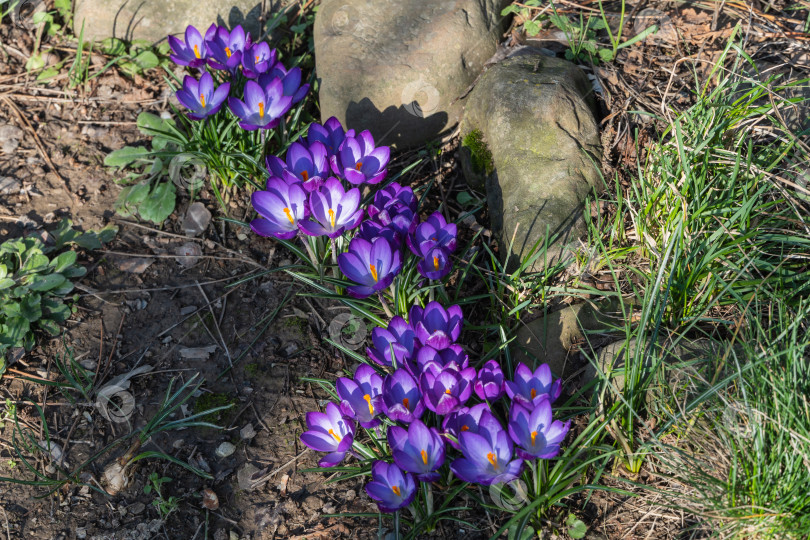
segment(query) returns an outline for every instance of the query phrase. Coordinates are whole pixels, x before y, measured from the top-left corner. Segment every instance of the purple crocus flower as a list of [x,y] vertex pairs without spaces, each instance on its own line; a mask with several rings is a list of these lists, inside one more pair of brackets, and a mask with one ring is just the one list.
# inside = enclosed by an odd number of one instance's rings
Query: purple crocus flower
[[354,380],[343,377],[339,378],[336,383],[337,393],[341,400],[341,409],[343,413],[359,422],[363,428],[372,428],[381,423],[377,417],[382,408],[382,394],[383,378],[371,367],[364,364],[356,370]]
[[412,474],[403,471],[395,464],[389,464],[383,461],[375,461],[371,471],[372,479],[365,487],[366,492],[377,504],[381,512],[392,513],[410,505],[414,500],[417,490],[417,486]]
[[437,245],[432,247],[425,252],[424,257],[421,261],[417,263],[417,269],[420,275],[430,280],[440,280],[450,273],[453,267],[452,261],[450,258],[450,253],[443,247]]
[[295,237],[299,231],[299,222],[305,219],[309,213],[306,207],[306,195],[302,187],[298,184],[287,184],[283,179],[271,177],[268,181],[266,191],[255,191],[251,197],[251,201],[254,208],[261,217],[251,221],[251,229],[256,233],[262,236],[270,236],[282,239],[289,239]]
[[419,420],[414,420],[407,429],[397,426],[390,427],[388,431],[388,440],[394,461],[398,466],[407,471],[415,474],[417,479],[424,482],[431,482],[439,479],[440,475],[436,470],[441,467],[445,459],[445,445],[444,440],[435,428],[429,428]]
[[441,416],[454,412],[463,406],[472,394],[472,386],[475,376],[475,369],[471,367],[464,369],[458,369],[456,365],[452,364],[442,368],[435,363],[429,363],[419,379],[424,402],[427,408]]
[[[419,224],[411,235],[408,236],[407,241],[409,247],[416,256],[425,257],[427,251],[437,246],[445,249],[451,254],[457,248],[457,225],[453,223],[448,223],[440,212],[435,212],[425,221]],[[371,214],[370,208],[368,213]]]
[[310,144],[316,141],[324,144],[330,157],[336,154],[340,146],[347,136],[352,137],[356,136],[354,130],[345,131],[339,120],[335,117],[331,117],[322,125],[315,123],[310,124],[307,135],[307,143]]
[[361,224],[357,234],[357,236],[371,242],[377,238],[382,237],[389,241],[392,246],[397,246],[401,245],[401,238],[398,232],[392,227],[383,225],[371,220],[364,220]]
[[318,452],[329,452],[319,462],[319,467],[329,467],[337,465],[344,459],[345,455],[352,447],[355,430],[354,423],[343,416],[338,406],[331,402],[327,404],[326,413],[316,412],[309,412],[306,416],[307,431],[300,436],[301,441],[308,447]]
[[413,358],[417,346],[415,332],[407,322],[400,316],[394,316],[386,328],[377,327],[372,330],[372,341],[373,347],[367,348],[367,354],[369,358],[378,364],[385,366],[392,366],[394,360],[397,367],[407,366],[407,362]]
[[439,350],[449,347],[459,337],[463,320],[462,309],[458,305],[451,306],[446,309],[440,304],[434,301],[427,304],[424,309],[414,304],[409,313],[409,322],[416,332],[417,338],[422,345],[427,345]]
[[[356,298],[365,298],[388,287],[401,269],[400,251],[392,250],[391,246],[385,238],[381,237],[371,242],[357,237],[351,240],[347,253],[338,254],[338,265],[342,273],[351,281],[359,285],[347,286],[347,293]],[[313,204],[313,215],[316,210]]]
[[460,446],[457,442],[461,433],[467,432],[478,433],[486,437],[492,441],[496,440],[496,436],[503,429],[497,419],[493,416],[487,403],[480,403],[470,407],[463,407],[454,412],[447,415],[442,422],[442,429],[445,435],[453,436],[451,438],[447,436],[447,440],[455,449],[460,450]]
[[557,456],[560,450],[560,445],[568,431],[570,427],[570,422],[552,421],[552,413],[551,402],[547,399],[543,399],[532,411],[516,402],[511,405],[508,427],[509,435],[518,446],[517,452],[519,456],[525,459],[550,459]]
[[189,109],[188,117],[194,120],[200,120],[217,113],[221,108],[230,91],[230,83],[226,82],[215,89],[213,78],[210,73],[204,72],[198,82],[193,76],[185,75],[182,88],[175,93],[179,102]]
[[288,112],[291,106],[291,98],[284,95],[281,80],[276,80],[264,88],[254,81],[247,81],[244,91],[244,101],[231,97],[228,102],[230,108],[234,114],[242,120],[239,124],[243,129],[251,131],[258,129],[272,129],[278,125],[282,116]]
[[420,376],[424,372],[434,366],[440,369],[451,366],[458,370],[462,370],[467,368],[469,364],[469,357],[460,345],[452,343],[449,347],[439,350],[429,346],[423,346],[418,348],[415,365],[412,368],[416,376]]
[[265,42],[260,42],[254,44],[244,50],[242,57],[243,74],[250,79],[254,79],[267,72],[277,61],[277,51],[270,48],[269,44]]
[[292,104],[294,105],[300,102],[306,95],[311,85],[307,84],[301,85],[302,75],[301,69],[297,67],[293,68],[288,71],[281,62],[277,62],[271,66],[267,72],[259,76],[258,81],[263,86],[267,84],[276,78],[281,79],[283,87],[284,95],[292,98]]
[[474,391],[479,398],[485,401],[494,402],[501,398],[505,392],[505,378],[499,363],[494,360],[488,360],[478,372],[474,385]]
[[207,56],[207,48],[203,37],[195,27],[190,25],[186,29],[184,42],[174,36],[168,36],[168,41],[173,53],[169,58],[176,64],[193,68],[200,68],[206,64]]
[[331,177],[325,181],[321,187],[310,194],[309,202],[311,211],[311,216],[316,221],[305,221],[300,223],[301,230],[311,236],[321,236],[325,235],[332,239],[342,235],[345,231],[355,229],[363,218],[364,211],[360,207],[360,191],[356,188],[345,191],[342,184],[338,179]]
[[207,32],[205,41],[208,52],[208,65],[214,69],[225,70],[235,73],[241,63],[243,51],[251,47],[251,39],[250,34],[245,32],[242,26],[238,25],[229,32],[227,28],[213,24]]
[[549,399],[552,404],[559,396],[561,392],[561,383],[560,379],[554,380],[548,364],[541,364],[534,372],[521,361],[516,368],[513,381],[506,381],[506,392],[509,398],[532,409],[544,399]]
[[311,192],[319,188],[327,177],[329,170],[328,158],[324,144],[316,142],[307,147],[299,142],[292,142],[286,154],[286,162],[275,156],[267,156],[266,163],[268,170],[275,176],[284,178],[288,183],[301,182],[306,192]]
[[457,459],[451,463],[450,467],[454,474],[464,481],[484,485],[489,485],[509,482],[517,477],[522,470],[523,460],[519,458],[513,460],[513,454],[514,446],[506,431],[499,425],[497,431],[493,433],[474,433],[467,431],[459,433],[459,447],[464,457]]
[[335,174],[344,178],[352,184],[357,185],[364,183],[376,184],[383,180],[387,172],[386,167],[390,158],[390,148],[386,146],[376,147],[371,133],[366,129],[355,137],[346,136],[336,154],[330,158],[332,169]]
[[393,182],[378,191],[375,195],[373,202],[368,208],[369,217],[375,218],[389,207],[397,203],[403,204],[414,212],[418,210],[418,200],[410,187],[402,187],[399,183]]
[[411,234],[417,226],[419,219],[418,214],[407,205],[399,202],[395,202],[385,207],[384,211],[376,215],[375,219],[382,224],[393,228],[401,237],[405,238]]
[[386,377],[383,384],[383,407],[385,413],[391,420],[409,423],[420,418],[424,412],[425,408],[417,382],[405,369],[399,369]]

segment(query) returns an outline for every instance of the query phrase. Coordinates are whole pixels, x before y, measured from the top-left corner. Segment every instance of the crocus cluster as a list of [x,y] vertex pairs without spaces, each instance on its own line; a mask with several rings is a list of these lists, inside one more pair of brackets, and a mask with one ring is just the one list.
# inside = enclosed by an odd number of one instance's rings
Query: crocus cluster
[[[227,99],[229,110],[240,119],[239,125],[245,130],[270,129],[275,128],[290,109],[304,98],[310,88],[308,84],[302,84],[302,74],[300,68],[287,69],[277,58],[277,52],[265,42],[253,43],[250,35],[240,25],[231,30],[213,23],[203,35],[193,26],[187,27],[183,40],[173,36],[168,37],[172,53],[170,57],[176,64],[199,70],[201,74],[199,80],[189,74],[185,76],[182,87],[176,94],[179,102],[189,110],[188,116],[193,120],[201,120],[218,113]],[[231,91],[243,87],[241,96],[231,96]],[[215,76],[222,82],[219,86],[215,85]]]
[[[353,454],[349,440],[354,441],[357,425],[378,434],[384,429],[391,458],[374,461],[366,491],[383,512],[393,512],[412,504],[420,482],[434,482],[442,478],[445,465],[457,477],[466,482],[488,485],[511,481],[521,474],[525,460],[548,459],[557,456],[570,424],[553,419],[552,404],[560,395],[561,387],[545,363],[533,370],[521,362],[509,381],[496,360],[489,360],[478,369],[471,367],[469,357],[458,342],[463,322],[463,313],[459,306],[444,307],[436,301],[422,307],[414,305],[407,318],[394,317],[386,328],[374,328],[367,356],[376,366],[361,363],[352,378],[340,377],[335,385],[340,404],[328,404],[325,413],[310,413],[307,417],[307,430],[300,438],[309,448],[326,453],[320,464],[325,467],[336,465],[348,454]],[[505,422],[498,418],[498,410],[504,411]]]

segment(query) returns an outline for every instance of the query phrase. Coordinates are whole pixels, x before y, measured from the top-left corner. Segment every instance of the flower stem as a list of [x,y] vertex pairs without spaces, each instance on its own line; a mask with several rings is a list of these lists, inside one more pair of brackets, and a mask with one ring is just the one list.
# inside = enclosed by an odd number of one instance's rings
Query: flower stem
[[400,513],[401,512],[397,511],[394,514],[394,526],[395,540],[399,540],[400,538]]

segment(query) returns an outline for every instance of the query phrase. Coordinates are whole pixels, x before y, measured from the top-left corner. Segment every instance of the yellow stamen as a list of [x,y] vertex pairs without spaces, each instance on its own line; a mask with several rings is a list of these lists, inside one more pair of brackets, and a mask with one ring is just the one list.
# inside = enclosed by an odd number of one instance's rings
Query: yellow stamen
[[362,162],[358,162],[355,167],[355,168],[358,172],[362,167]]
[[335,438],[337,442],[339,442],[341,441],[341,437],[335,433],[334,432],[331,428],[330,430],[329,428],[328,433],[331,435]]
[[283,210],[286,215],[288,218],[291,224],[294,224],[295,222],[290,209],[285,207]]
[[532,431],[531,434],[531,441],[532,445],[535,445],[536,435],[537,437],[537,431]]
[[305,182],[308,181],[309,177],[308,170],[307,172],[306,170],[301,173],[302,175],[302,177]]
[[531,388],[531,392],[530,394],[532,399],[534,399],[535,398],[537,394],[537,390],[533,388],[532,390]]
[[402,402],[405,408],[408,409],[409,409],[409,400],[408,398],[404,398]]
[[232,52],[230,48],[228,47],[225,48],[226,55],[229,59],[232,55]]
[[391,488],[394,494],[398,496],[401,496],[401,492],[399,487],[395,485]]
[[438,257],[434,257],[433,260],[434,266],[434,268],[437,272],[439,269],[439,259]]
[[462,432],[468,431],[470,429],[469,426],[465,425],[463,425],[460,430]]
[[258,62],[259,62],[260,58],[257,54],[255,57],[255,61]]
[[427,453],[425,450],[421,450],[421,456],[424,464],[427,465],[428,463],[428,458]]
[[369,265],[372,276],[375,282],[375,284],[378,280],[378,275],[377,270],[375,265]]
[[371,397],[369,394],[365,394],[363,397],[366,401],[368,404],[369,410],[369,412],[372,416],[374,413],[374,408],[371,402]]
[[265,107],[264,102],[259,102],[258,106],[260,114],[260,118],[261,116],[263,118],[265,114]]
[[497,468],[498,464],[497,460],[497,456],[493,453],[491,452],[487,454],[487,458],[488,460],[494,468]]
[[446,389],[445,392],[447,394],[451,394],[451,390],[450,389]]
[[331,227],[334,228],[335,226],[335,214],[334,210],[330,209],[328,210],[328,214],[330,218]]
[[196,43],[193,47],[195,55],[196,58],[199,59],[201,58],[199,47]]
[[206,105],[205,98],[204,94],[200,94],[200,99],[202,107],[205,107]]

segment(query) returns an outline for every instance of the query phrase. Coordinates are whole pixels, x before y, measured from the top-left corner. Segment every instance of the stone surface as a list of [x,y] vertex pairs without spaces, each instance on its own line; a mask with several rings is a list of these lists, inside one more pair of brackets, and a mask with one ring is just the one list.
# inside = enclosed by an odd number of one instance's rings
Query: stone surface
[[240,24],[255,37],[260,35],[260,20],[263,2],[259,0],[231,0],[227,2],[202,2],[187,0],[76,0],[74,4],[74,32],[78,35],[84,21],[84,36],[86,40],[101,40],[108,37],[114,37],[127,40],[142,39],[154,42],[162,40],[169,34],[183,34],[187,25],[195,25],[202,33],[214,22],[231,27]]
[[607,334],[610,330],[621,326],[621,310],[615,301],[596,305],[587,303],[577,304],[549,314],[523,326],[517,331],[513,354],[517,360],[531,366],[547,363],[556,377],[565,377],[571,375],[568,360],[572,350],[585,343],[593,344],[600,334]]
[[[595,104],[592,87],[583,71],[571,63],[524,49],[517,54],[488,69],[468,97],[461,129],[462,140],[479,132],[492,158],[492,173],[485,176],[492,231],[501,245],[501,256],[513,267],[528,256],[536,242],[544,242],[548,231],[549,248],[546,259],[550,265],[567,256],[570,248],[585,231],[582,215],[584,201],[589,192],[602,186],[598,168],[601,152],[598,130],[593,111]],[[461,158],[467,168],[472,167],[470,152],[461,152]],[[540,270],[545,262],[540,256],[531,266],[531,270]]]
[[314,29],[316,68],[320,81],[320,104],[323,121],[334,115],[349,128],[370,130],[378,142],[399,147],[413,146],[449,133],[457,125],[463,105],[459,99],[481,72],[485,63],[496,51],[498,41],[507,21],[499,13],[508,0],[449,0],[440,2],[421,0],[324,0],[317,14]]
[[194,237],[199,235],[206,230],[212,219],[212,213],[200,202],[194,202],[188,208],[183,220],[182,227],[187,236]]

